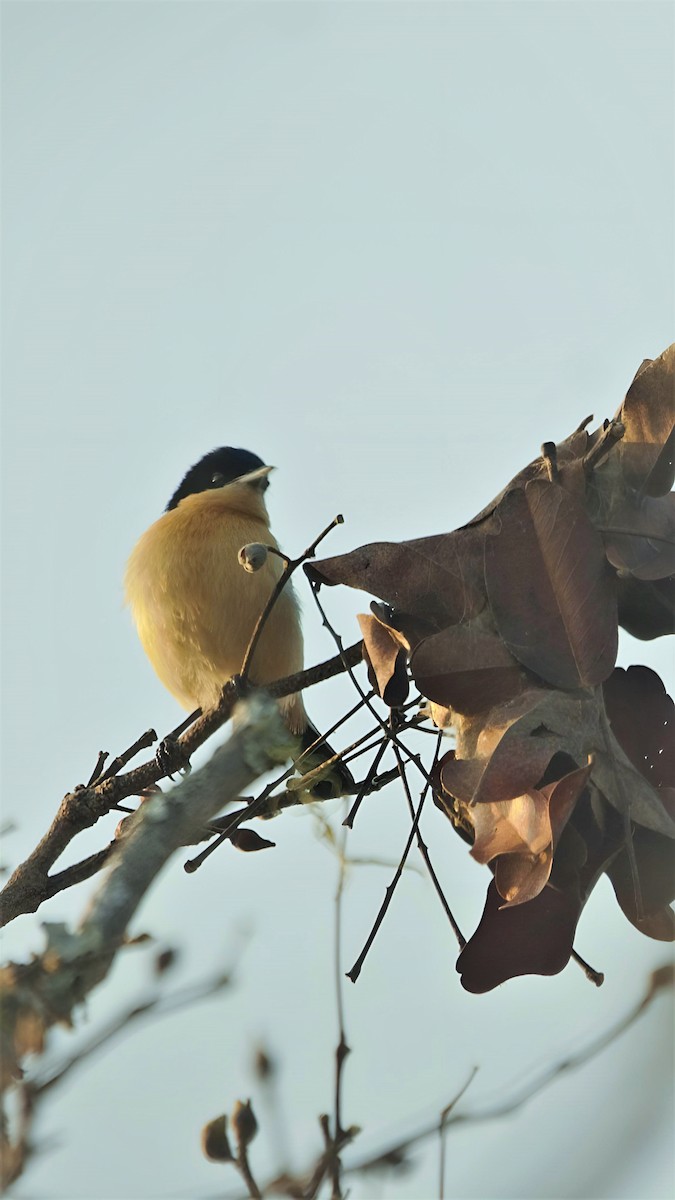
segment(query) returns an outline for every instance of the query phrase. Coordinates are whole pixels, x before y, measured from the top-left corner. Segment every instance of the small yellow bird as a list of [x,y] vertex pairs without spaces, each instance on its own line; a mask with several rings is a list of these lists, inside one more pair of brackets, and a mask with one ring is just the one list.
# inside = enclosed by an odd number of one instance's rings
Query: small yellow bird
[[[255,453],[225,446],[207,454],[189,470],[161,516],[140,538],[129,559],[125,579],[126,596],[143,647],[161,682],[187,710],[212,708],[218,701],[224,684],[240,671],[254,626],[283,570],[283,560],[271,552],[257,571],[244,571],[238,559],[240,549],[251,542],[278,547],[270,530],[265,495],[271,470]],[[252,683],[263,685],[303,669],[303,643],[298,602],[290,582],[283,589],[269,615],[254,653],[249,674]],[[301,693],[279,700],[280,709],[291,732],[302,735],[303,747],[320,737],[307,718]],[[349,789],[354,781],[347,767],[339,762],[331,774],[332,788],[315,789],[323,797]],[[311,767],[333,754],[328,744],[322,741],[319,760],[312,754]]]

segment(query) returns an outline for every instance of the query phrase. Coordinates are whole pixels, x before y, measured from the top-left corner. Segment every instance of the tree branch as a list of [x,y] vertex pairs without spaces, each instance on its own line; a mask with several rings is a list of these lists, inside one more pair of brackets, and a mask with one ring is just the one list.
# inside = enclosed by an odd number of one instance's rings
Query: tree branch
[[[76,835],[94,824],[128,797],[137,796],[166,776],[166,772],[154,758],[122,775],[110,775],[110,768],[97,783],[86,787],[80,786],[65,796],[49,828],[33,852],[14,871],[0,893],[0,927],[22,914],[37,911],[41,904],[58,892],[93,873],[96,867],[91,858],[87,861],[92,870],[79,875],[74,868],[55,877],[48,873]],[[361,661],[363,643],[357,642],[340,655],[270,685],[265,689],[267,694],[277,699],[323,682]],[[237,699],[236,690],[226,685],[220,702],[215,708],[199,716],[178,741],[179,753],[187,760],[218,729],[230,718]],[[148,745],[148,733],[135,743],[136,748]],[[126,763],[129,751],[114,761]],[[103,851],[99,866],[103,864],[106,856]]]

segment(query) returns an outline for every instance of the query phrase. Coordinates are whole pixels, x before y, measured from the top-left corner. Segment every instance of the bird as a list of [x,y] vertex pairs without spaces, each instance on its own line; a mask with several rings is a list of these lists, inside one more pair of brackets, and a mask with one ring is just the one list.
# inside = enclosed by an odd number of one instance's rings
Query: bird
[[[129,558],[125,575],[125,594],[143,649],[161,682],[185,710],[208,709],[218,704],[224,685],[240,672],[255,625],[284,569],[284,558],[271,531],[265,497],[272,467],[248,450],[226,446],[210,451],[188,470],[162,514],[139,538]],[[251,683],[260,686],[303,670],[303,640],[298,599],[289,579],[268,615],[247,673]],[[300,735],[303,750],[319,739],[321,743],[305,760],[305,772],[334,754],[330,746],[317,732],[307,716],[301,692],[279,699],[281,715],[292,734]],[[349,789],[355,781],[346,765],[339,760],[326,779],[318,782],[312,792],[322,799]],[[272,549],[255,571],[244,570],[238,556],[242,546],[258,544]]]

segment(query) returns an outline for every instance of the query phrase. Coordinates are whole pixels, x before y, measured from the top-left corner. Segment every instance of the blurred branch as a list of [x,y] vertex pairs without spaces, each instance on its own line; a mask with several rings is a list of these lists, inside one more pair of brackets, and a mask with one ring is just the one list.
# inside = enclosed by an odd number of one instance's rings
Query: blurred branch
[[[650,974],[643,996],[624,1017],[587,1044],[584,1049],[553,1064],[528,1084],[515,1090],[500,1103],[477,1110],[458,1113],[454,1110],[476,1075],[475,1068],[469,1079],[442,1110],[439,1117],[412,1134],[392,1141],[382,1150],[342,1164],[343,1174],[373,1174],[383,1171],[403,1171],[409,1167],[409,1151],[418,1145],[435,1137],[441,1137],[442,1150],[441,1171],[445,1168],[445,1140],[451,1129],[461,1126],[496,1120],[509,1115],[526,1105],[530,1100],[553,1084],[562,1074],[582,1068],[629,1029],[647,1010],[662,991],[672,990],[675,982],[675,965],[669,963]],[[278,1175],[261,1188],[263,1196],[287,1196],[304,1200],[314,1197],[326,1173],[326,1150],[318,1156],[314,1165],[301,1175]],[[218,1192],[218,1200],[237,1200],[238,1194]],[[351,1141],[360,1132],[355,1127],[344,1133],[345,1141]]]
[[[607,1030],[586,1045],[582,1050],[555,1063],[545,1069],[531,1082],[515,1091],[502,1102],[484,1109],[462,1113],[453,1113],[443,1120],[443,1130],[446,1134],[451,1127],[500,1119],[523,1107],[528,1101],[545,1090],[563,1074],[582,1068],[629,1029],[647,1010],[661,991],[672,990],[675,983],[675,965],[669,963],[651,973],[644,994],[628,1013]],[[345,1172],[352,1173],[375,1170],[380,1166],[385,1167],[402,1161],[412,1147],[439,1134],[439,1122],[436,1120],[414,1134],[393,1142],[383,1150],[344,1167]],[[450,1107],[457,1103],[455,1098]]]
[[[244,720],[204,766],[188,776],[168,794],[155,793],[125,822],[124,830],[108,860],[101,883],[75,933],[62,925],[46,924],[47,948],[27,964],[10,964],[0,974],[3,997],[3,1086],[6,1090],[23,1077],[23,1060],[32,1053],[43,1053],[49,1031],[57,1023],[72,1025],[74,1010],[107,975],[127,935],[128,926],[146,892],[176,849],[190,842],[219,809],[279,761],[283,761],[291,754],[293,740],[274,701],[258,693],[244,704]],[[7,1168],[13,1179],[22,1162],[5,1143]],[[19,1138],[26,1142],[31,1110],[26,1094]]]
[[[22,914],[36,911],[45,900],[93,873],[106,861],[108,850],[101,851],[102,858],[96,863],[93,856],[58,876],[50,876],[49,872],[76,835],[89,828],[128,797],[137,796],[166,776],[167,770],[154,758],[122,775],[110,775],[110,767],[98,782],[90,786],[80,786],[64,797],[50,827],[33,852],[12,874],[0,893],[0,927]],[[334,658],[272,684],[265,689],[266,694],[278,699],[316,684],[345,671],[345,663],[353,665],[361,661],[362,642],[358,642]],[[218,706],[197,718],[177,742],[178,752],[183,761],[188,760],[205,741],[230,718],[237,699],[236,689],[226,686]],[[148,746],[155,737],[154,731],[149,731],[114,762],[126,765],[131,749]],[[94,774],[101,769],[105,757],[100,753]]]
[[4,1190],[24,1172],[30,1158],[39,1148],[32,1140],[32,1129],[39,1107],[52,1091],[75,1071],[86,1065],[98,1051],[106,1048],[120,1037],[134,1031],[142,1021],[172,1014],[201,1000],[216,995],[231,984],[231,971],[222,970],[198,982],[181,988],[167,995],[161,993],[121,1012],[69,1057],[35,1075],[17,1081],[19,1116],[16,1135],[11,1141],[7,1138],[3,1144],[2,1165],[0,1184]]

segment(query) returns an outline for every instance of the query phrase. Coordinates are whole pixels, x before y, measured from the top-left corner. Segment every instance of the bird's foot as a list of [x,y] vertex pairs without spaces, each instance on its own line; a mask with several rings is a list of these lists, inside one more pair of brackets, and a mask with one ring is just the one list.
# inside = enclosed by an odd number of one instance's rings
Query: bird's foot
[[172,734],[168,734],[160,743],[156,752],[156,762],[163,775],[173,779],[174,772],[181,771],[187,774],[191,770],[190,759],[183,751],[177,738]]
[[249,680],[244,676],[237,674],[229,679],[223,687],[222,692],[223,696],[230,698],[233,703],[246,698],[251,692],[252,686]]

